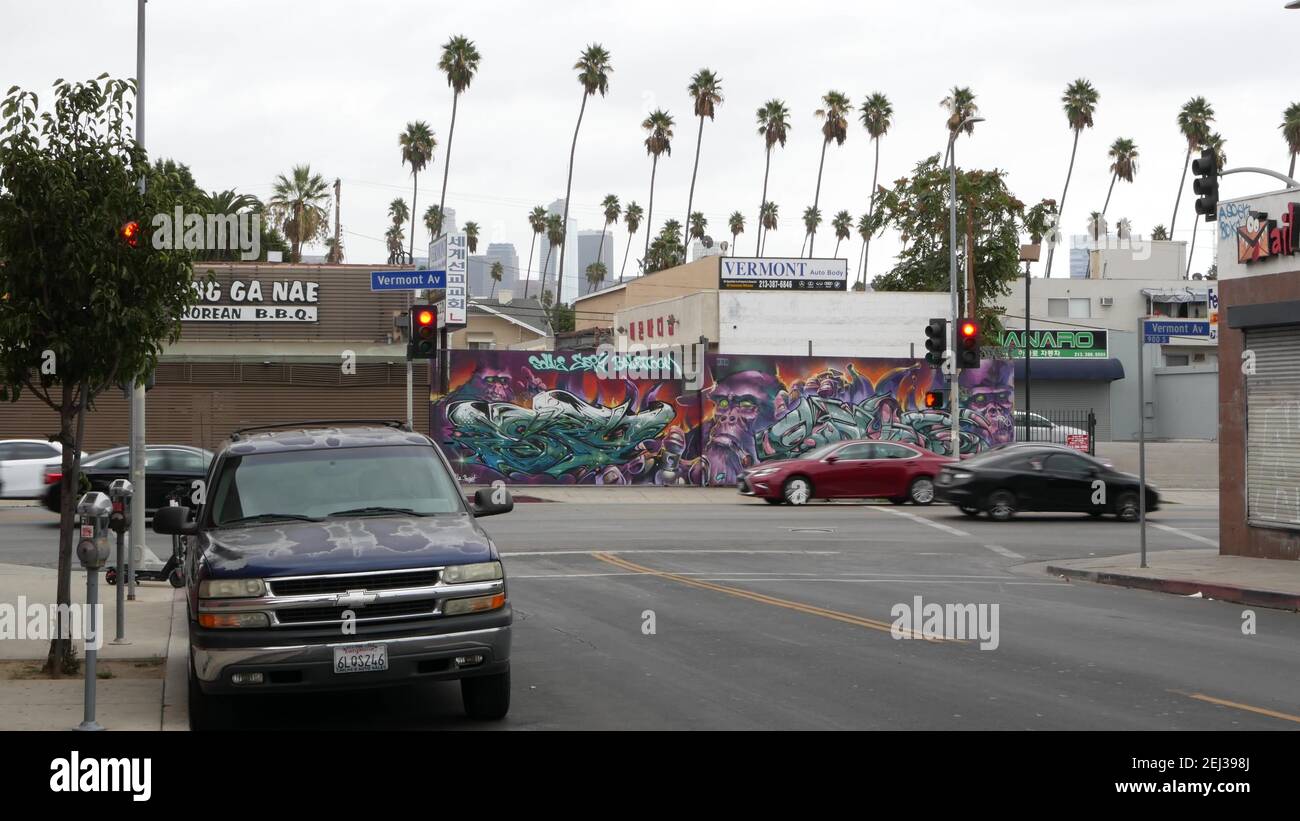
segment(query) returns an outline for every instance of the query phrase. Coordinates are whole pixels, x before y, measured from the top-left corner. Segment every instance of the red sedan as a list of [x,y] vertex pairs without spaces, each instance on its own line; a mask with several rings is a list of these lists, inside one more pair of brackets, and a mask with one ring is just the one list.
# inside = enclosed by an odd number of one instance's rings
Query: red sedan
[[798,458],[764,462],[742,473],[738,481],[738,490],[743,495],[762,498],[770,504],[802,505],[813,499],[856,498],[887,498],[896,505],[910,501],[919,505],[929,505],[935,498],[934,480],[942,467],[955,460],[910,444],[869,440],[846,440],[821,447]]

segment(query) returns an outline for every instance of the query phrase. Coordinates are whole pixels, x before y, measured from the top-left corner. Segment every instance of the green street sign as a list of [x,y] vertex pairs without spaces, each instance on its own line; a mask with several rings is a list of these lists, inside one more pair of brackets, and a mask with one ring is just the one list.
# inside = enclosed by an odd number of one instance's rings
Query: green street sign
[[[1034,329],[1027,332],[1031,359],[1078,359],[1109,358],[1106,330],[1072,330],[1054,329],[1040,330]],[[1010,358],[1024,358],[1026,331],[1017,329],[1007,329],[1002,334],[1000,344]]]

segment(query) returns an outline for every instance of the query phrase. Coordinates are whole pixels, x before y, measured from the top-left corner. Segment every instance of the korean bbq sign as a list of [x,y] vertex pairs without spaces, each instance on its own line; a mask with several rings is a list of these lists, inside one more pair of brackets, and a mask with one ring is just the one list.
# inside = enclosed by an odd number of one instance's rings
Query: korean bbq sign
[[843,291],[847,289],[847,259],[797,259],[721,257],[719,289],[724,290],[824,290]]
[[188,308],[181,317],[183,321],[220,322],[316,322],[319,299],[319,283],[297,280],[263,282],[254,280],[233,280],[227,286],[217,282],[193,282],[199,303]]

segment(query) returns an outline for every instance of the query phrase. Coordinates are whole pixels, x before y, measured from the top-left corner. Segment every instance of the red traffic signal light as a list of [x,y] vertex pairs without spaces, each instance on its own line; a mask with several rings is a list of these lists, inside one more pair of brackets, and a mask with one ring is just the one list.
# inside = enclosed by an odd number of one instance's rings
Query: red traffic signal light
[[961,326],[961,334],[963,338],[970,338],[978,336],[978,327],[973,321],[964,321]]
[[437,305],[416,305],[411,308],[410,315],[410,323],[408,331],[408,359],[428,360],[436,356],[437,346]]
[[981,361],[980,339],[981,331],[979,322],[972,318],[962,319],[958,325],[959,338],[957,345],[957,369],[976,369],[980,367]]
[[432,325],[436,318],[434,312],[426,308],[418,311],[416,317],[417,325],[422,327]]
[[128,246],[133,248],[138,247],[141,234],[141,228],[138,222],[134,220],[130,220],[122,225],[119,231],[119,236]]
[[926,409],[936,409],[944,407],[945,403],[944,398],[944,393],[941,391],[926,391],[924,398],[924,404]]

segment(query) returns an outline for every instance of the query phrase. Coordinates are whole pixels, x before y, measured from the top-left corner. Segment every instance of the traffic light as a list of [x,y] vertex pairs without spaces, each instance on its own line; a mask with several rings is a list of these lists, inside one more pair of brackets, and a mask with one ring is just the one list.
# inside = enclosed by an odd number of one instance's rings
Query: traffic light
[[141,228],[138,222],[134,220],[130,220],[123,224],[118,232],[120,239],[128,246],[132,248],[138,247],[141,234]]
[[1192,169],[1197,178],[1193,181],[1193,191],[1198,197],[1195,203],[1196,214],[1205,216],[1207,222],[1216,221],[1218,198],[1218,166],[1216,154],[1213,149],[1204,149],[1199,158],[1193,161]]
[[926,362],[936,368],[941,368],[947,348],[947,320],[942,318],[931,318],[925,330],[926,340]]
[[942,409],[945,405],[945,396],[943,391],[926,391],[924,398],[924,402],[926,410]]
[[429,360],[435,357],[437,349],[437,306],[433,304],[422,304],[412,306],[409,317],[409,327],[407,359]]
[[980,367],[981,361],[980,339],[981,331],[978,321],[970,318],[960,320],[958,327],[958,333],[956,359],[958,369],[976,369]]

